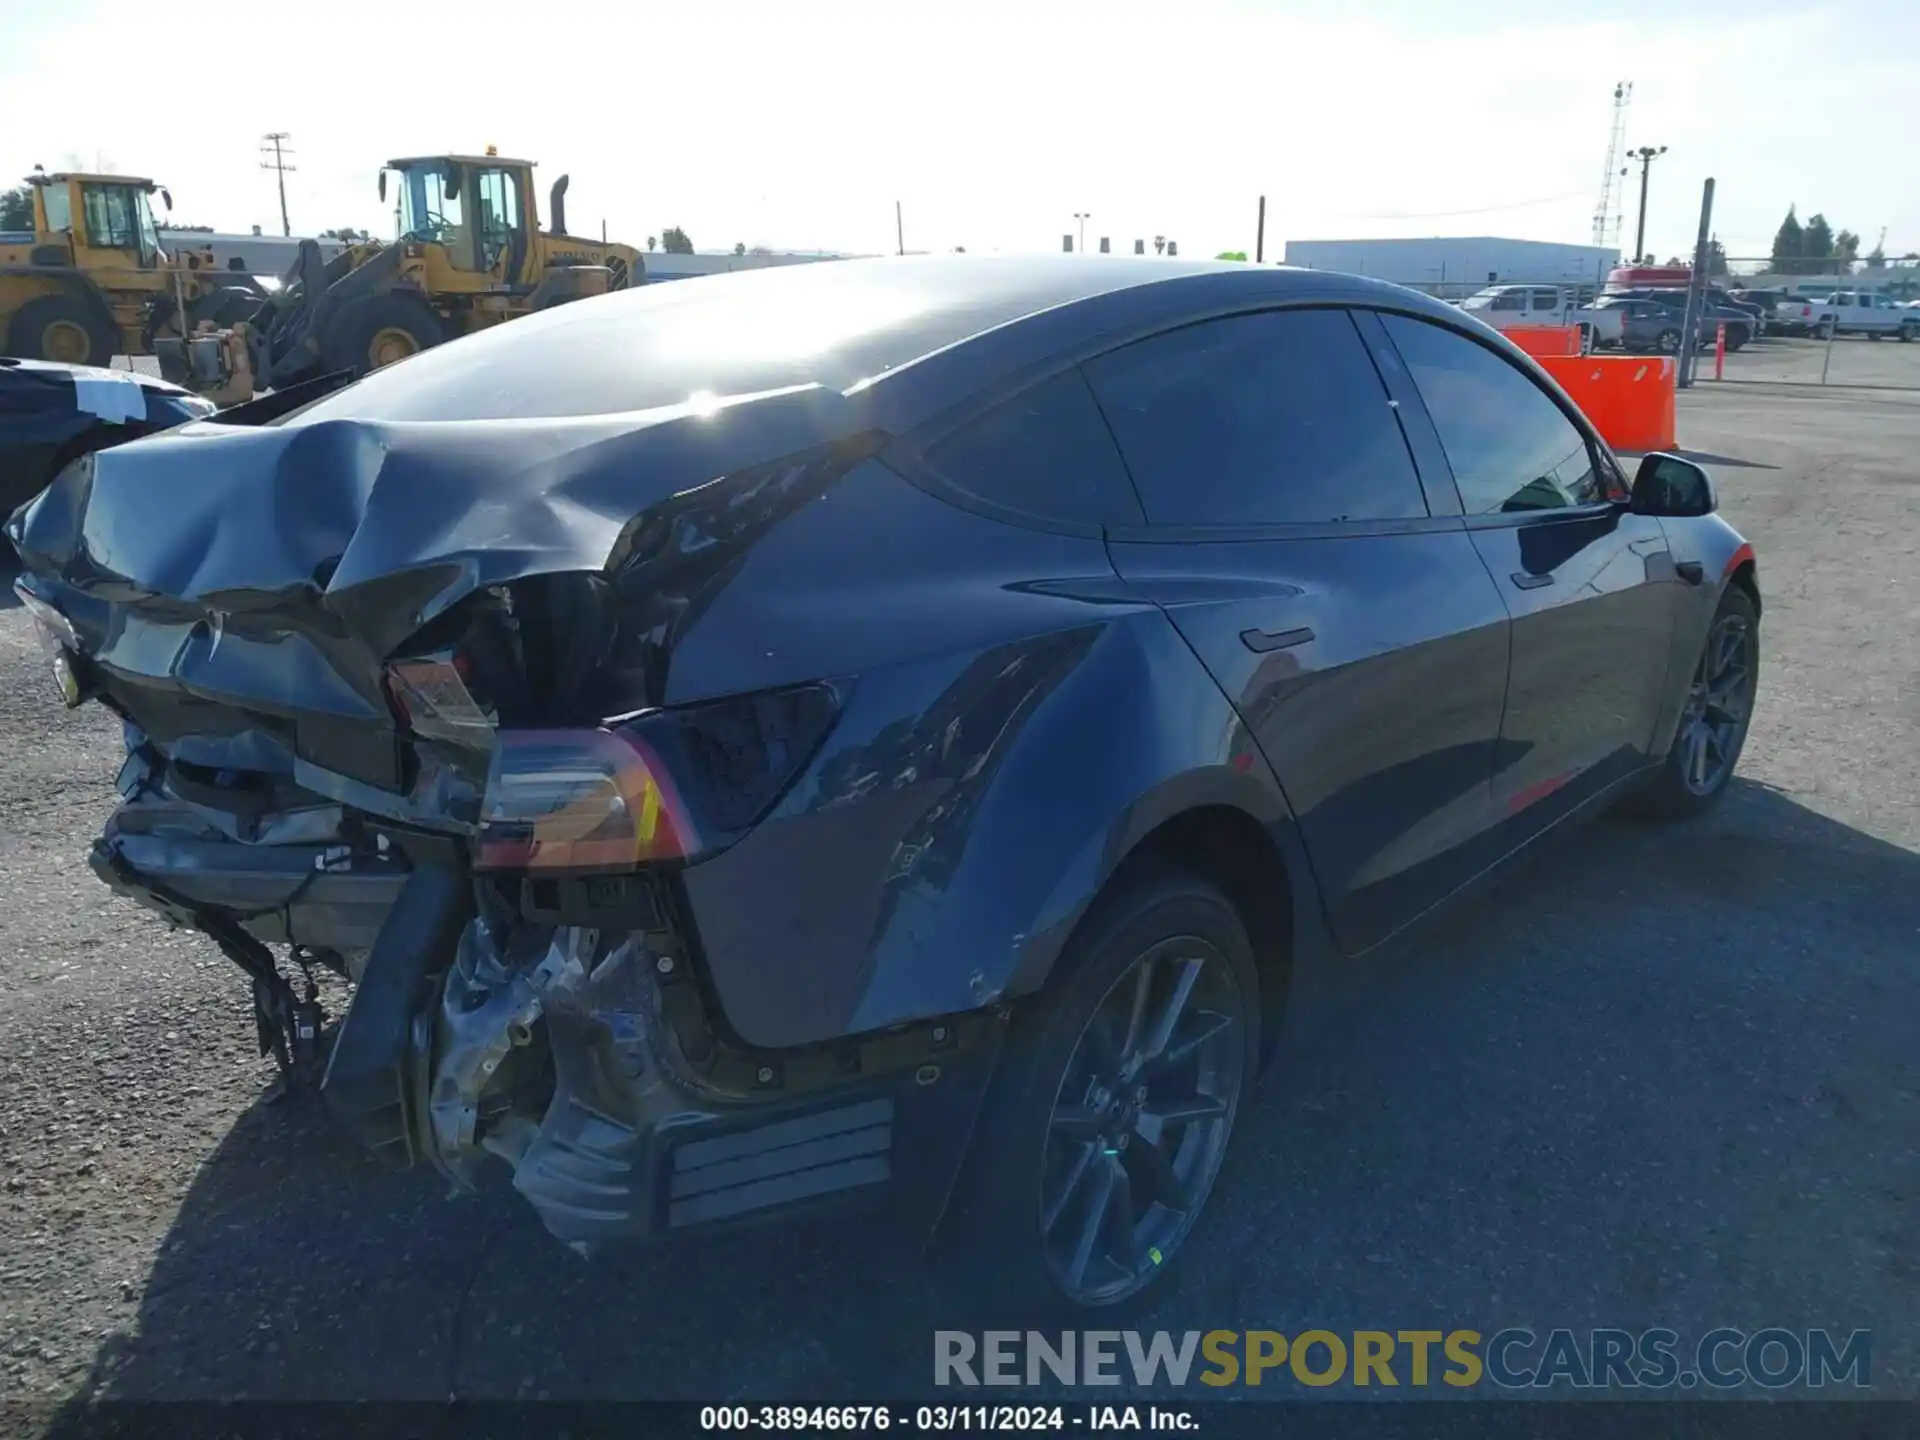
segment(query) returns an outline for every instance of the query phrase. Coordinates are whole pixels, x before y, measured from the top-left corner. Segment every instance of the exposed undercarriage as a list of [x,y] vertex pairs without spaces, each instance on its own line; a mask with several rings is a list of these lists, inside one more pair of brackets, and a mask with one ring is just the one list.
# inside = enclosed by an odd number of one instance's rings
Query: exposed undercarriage
[[[249,975],[262,1054],[274,1054],[290,1088],[312,1090],[375,1152],[395,1164],[430,1163],[464,1188],[479,1183],[490,1159],[503,1161],[552,1234],[578,1248],[828,1200],[906,1189],[916,1224],[937,1218],[998,1039],[999,1017],[985,1013],[799,1050],[758,1052],[725,1035],[674,923],[671,888],[647,876],[507,880],[461,871],[453,842],[323,802],[245,818],[174,794],[150,746],[136,742],[120,781],[126,800],[92,853],[93,868],[115,889],[208,936]],[[321,965],[353,981],[353,998],[336,1031],[328,1027],[310,974]],[[920,1114],[941,1119],[939,1145],[902,1145],[901,1125]]]

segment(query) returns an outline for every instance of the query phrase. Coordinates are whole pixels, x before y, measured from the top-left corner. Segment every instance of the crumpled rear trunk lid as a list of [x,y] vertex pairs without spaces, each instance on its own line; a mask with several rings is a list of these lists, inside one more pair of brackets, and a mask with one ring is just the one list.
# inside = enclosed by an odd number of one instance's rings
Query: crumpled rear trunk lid
[[[287,777],[319,793],[407,814],[366,792],[404,795],[421,784],[383,684],[385,664],[411,642],[458,627],[465,609],[526,581],[552,632],[525,647],[545,661],[581,639],[583,604],[567,584],[615,574],[639,549],[669,545],[697,554],[725,503],[700,503],[713,480],[848,435],[851,404],[836,392],[810,388],[612,416],[446,423],[337,419],[242,428],[209,424],[89,458],[69,468],[9,528],[27,569],[22,586],[67,617],[96,687],[167,759],[217,778],[223,771]],[[527,683],[527,719],[555,697],[553,684]],[[610,696],[607,703],[635,710],[651,700],[644,692]]]

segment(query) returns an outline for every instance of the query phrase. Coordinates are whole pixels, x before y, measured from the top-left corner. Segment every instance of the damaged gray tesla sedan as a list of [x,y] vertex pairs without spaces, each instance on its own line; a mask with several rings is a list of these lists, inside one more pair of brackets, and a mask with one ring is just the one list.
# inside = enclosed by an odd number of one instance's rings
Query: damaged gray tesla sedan
[[[27,566],[20,584],[71,703],[101,702],[127,726],[119,804],[91,858],[110,887],[207,936],[249,976],[260,1045],[381,1154],[468,1182],[498,1160],[553,1234],[580,1248],[828,1205],[879,1202],[929,1235],[946,1220],[994,1258],[995,1284],[1041,1299],[1105,1306],[1153,1286],[1200,1216],[1303,950],[1366,951],[1544,832],[1629,792],[1673,815],[1712,804],[1736,764],[1756,690],[1759,598],[1752,551],[1719,516],[1706,473],[1675,457],[1649,456],[1633,481],[1550,380],[1490,330],[1423,295],[1339,276],[1222,264],[957,258],[819,264],[638,289],[513,322],[337,387],[280,396],[71,464],[8,528]],[[306,976],[324,965],[353,981],[351,1004],[331,1027]]]

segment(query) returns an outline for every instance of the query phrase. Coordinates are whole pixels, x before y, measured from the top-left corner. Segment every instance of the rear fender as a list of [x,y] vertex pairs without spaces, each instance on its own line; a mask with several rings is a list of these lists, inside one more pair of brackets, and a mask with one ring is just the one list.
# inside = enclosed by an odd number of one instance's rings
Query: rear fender
[[750,836],[682,876],[701,954],[726,1021],[747,1045],[792,1048],[977,1009],[1037,989],[1052,971],[1076,923],[1133,848],[1165,820],[1197,805],[1228,804],[1283,833],[1293,826],[1284,798],[1229,703],[1160,611],[1113,604],[1102,621],[860,678],[837,730],[800,784]]

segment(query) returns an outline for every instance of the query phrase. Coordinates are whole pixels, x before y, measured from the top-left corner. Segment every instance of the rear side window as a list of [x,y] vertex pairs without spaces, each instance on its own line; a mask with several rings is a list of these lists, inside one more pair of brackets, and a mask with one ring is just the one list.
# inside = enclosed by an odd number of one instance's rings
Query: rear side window
[[1532,307],[1537,310],[1556,310],[1561,308],[1559,292],[1552,290],[1538,290],[1533,292]]
[[1428,512],[1404,437],[1374,364],[1348,313],[1337,310],[1268,311],[1201,323],[1153,337],[1090,361],[1084,369],[1136,485],[1149,523],[1156,525],[1254,525],[1425,517]]
[[1143,521],[1139,504],[1106,424],[1081,372],[1071,369],[994,407],[927,451],[927,461],[954,485],[989,503],[1052,519],[1099,524],[1138,525]]
[[1507,291],[1496,294],[1493,298],[1490,308],[1497,311],[1523,311],[1526,306],[1526,296],[1524,291]]
[[1585,436],[1533,380],[1503,357],[1460,335],[1427,322],[1391,315],[1381,317],[1416,383],[1446,451],[1467,515],[1548,509],[1596,503],[1606,497]]

